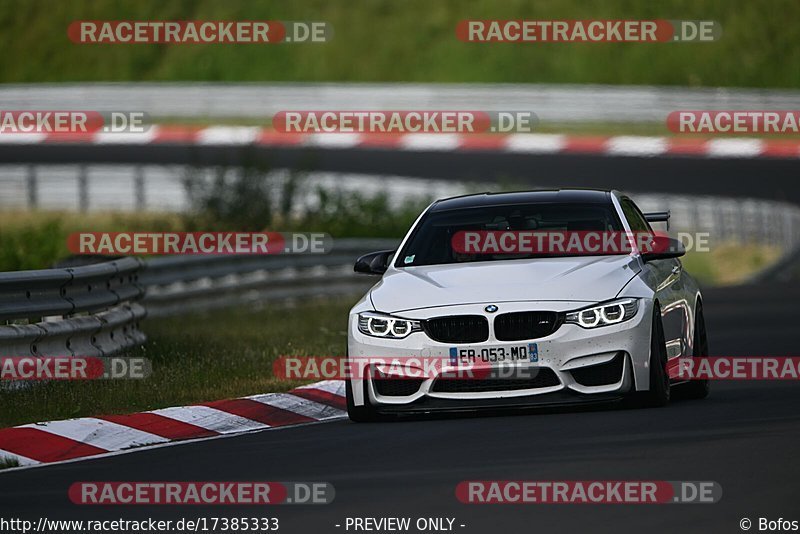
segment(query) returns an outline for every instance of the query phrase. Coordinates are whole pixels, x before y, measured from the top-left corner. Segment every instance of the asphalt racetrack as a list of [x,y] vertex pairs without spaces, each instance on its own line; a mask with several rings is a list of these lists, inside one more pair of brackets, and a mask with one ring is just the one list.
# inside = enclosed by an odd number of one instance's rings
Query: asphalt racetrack
[[[796,381],[716,382],[708,400],[676,402],[663,409],[602,409],[520,413],[362,425],[341,421],[171,446],[117,456],[0,474],[0,512],[3,516],[58,519],[169,518],[207,516],[276,516],[282,532],[344,533],[346,517],[455,517],[455,532],[740,532],[739,520],[748,516],[757,532],[759,517],[799,519],[800,385]],[[110,480],[327,481],[336,486],[336,499],[331,505],[289,505],[268,507],[76,506],[67,499],[67,490],[73,482]],[[606,505],[587,504],[469,505],[457,502],[454,491],[459,481],[494,479],[556,480],[571,479],[714,480],[723,487],[722,501],[715,504]],[[706,291],[706,312],[712,355],[796,355],[799,288],[786,283]]]

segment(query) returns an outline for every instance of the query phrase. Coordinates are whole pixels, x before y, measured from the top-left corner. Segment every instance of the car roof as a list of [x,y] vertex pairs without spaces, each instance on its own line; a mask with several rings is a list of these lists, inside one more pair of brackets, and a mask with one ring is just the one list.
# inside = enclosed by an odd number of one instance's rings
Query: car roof
[[429,210],[435,212],[464,208],[496,206],[532,203],[611,203],[611,192],[606,190],[580,189],[559,189],[557,190],[543,190],[493,193],[489,192],[455,197],[439,200]]

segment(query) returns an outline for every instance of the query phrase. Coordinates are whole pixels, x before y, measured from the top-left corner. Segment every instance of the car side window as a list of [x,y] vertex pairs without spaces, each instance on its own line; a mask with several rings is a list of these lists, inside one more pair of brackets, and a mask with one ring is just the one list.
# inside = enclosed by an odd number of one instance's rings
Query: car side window
[[652,229],[637,206],[628,197],[623,197],[620,202],[623,212],[633,232],[652,232]]

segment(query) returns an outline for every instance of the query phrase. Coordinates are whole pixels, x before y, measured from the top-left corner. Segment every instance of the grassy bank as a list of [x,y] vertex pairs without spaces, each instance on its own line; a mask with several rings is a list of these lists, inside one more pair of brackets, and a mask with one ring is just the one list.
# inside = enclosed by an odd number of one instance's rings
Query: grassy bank
[[125,413],[275,391],[286,391],[300,383],[274,379],[271,362],[280,355],[345,355],[347,313],[355,299],[306,302],[292,309],[272,308],[262,310],[235,309],[145,321],[143,327],[149,340],[146,346],[130,355],[150,358],[153,368],[152,376],[143,380],[120,380],[73,382],[52,382],[17,391],[0,391],[0,428],[24,423],[104,414]]
[[753,274],[776,262],[781,257],[782,251],[779,247],[751,244],[722,243],[712,248],[709,252],[689,252],[681,260],[686,270],[694,276],[702,285],[730,285],[744,282]]
[[[793,0],[773,0],[768,6],[748,0],[668,0],[656,3],[637,0],[599,0],[591,3],[578,0],[516,0],[500,3],[489,0],[429,0],[333,2],[322,0],[283,1],[203,0],[117,2],[110,0],[79,0],[72,2],[5,0],[0,15],[0,47],[4,52],[0,82],[127,81],[323,81],[371,82],[376,81],[645,84],[701,86],[800,87],[800,29],[790,22],[800,17],[800,3]],[[239,45],[79,45],[67,40],[67,27],[73,20],[312,20],[329,22],[334,28],[334,40],[325,44]],[[723,29],[722,39],[713,43],[619,43],[481,44],[460,42],[455,35],[456,24],[463,19],[595,19],[698,19],[719,21]]]

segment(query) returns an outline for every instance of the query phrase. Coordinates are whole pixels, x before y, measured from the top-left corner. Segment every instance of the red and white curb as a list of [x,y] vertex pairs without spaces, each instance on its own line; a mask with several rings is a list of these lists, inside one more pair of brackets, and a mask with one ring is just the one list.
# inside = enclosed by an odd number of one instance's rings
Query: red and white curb
[[238,127],[218,126],[206,127],[152,126],[144,133],[5,133],[0,136],[0,144],[37,144],[72,143],[108,145],[188,144],[202,146],[224,146],[255,145],[273,147],[316,147],[332,149],[365,148],[378,148],[414,151],[490,151],[514,153],[551,154],[595,154],[613,156],[653,157],[658,156],[688,156],[718,158],[755,158],[759,157],[800,158],[800,140],[788,140],[741,138],[716,138],[712,139],[673,137],[625,136],[581,136],[527,133],[511,134],[473,134],[419,133],[397,134],[355,133],[285,133],[257,127]]
[[213,437],[265,429],[341,419],[346,417],[346,403],[344,395],[344,381],[330,380],[299,387],[286,393],[269,393],[234,399],[208,402],[198,405],[166,408],[134,414],[91,417],[23,425],[0,430],[0,458],[16,460],[21,467],[71,460],[182,440]]

